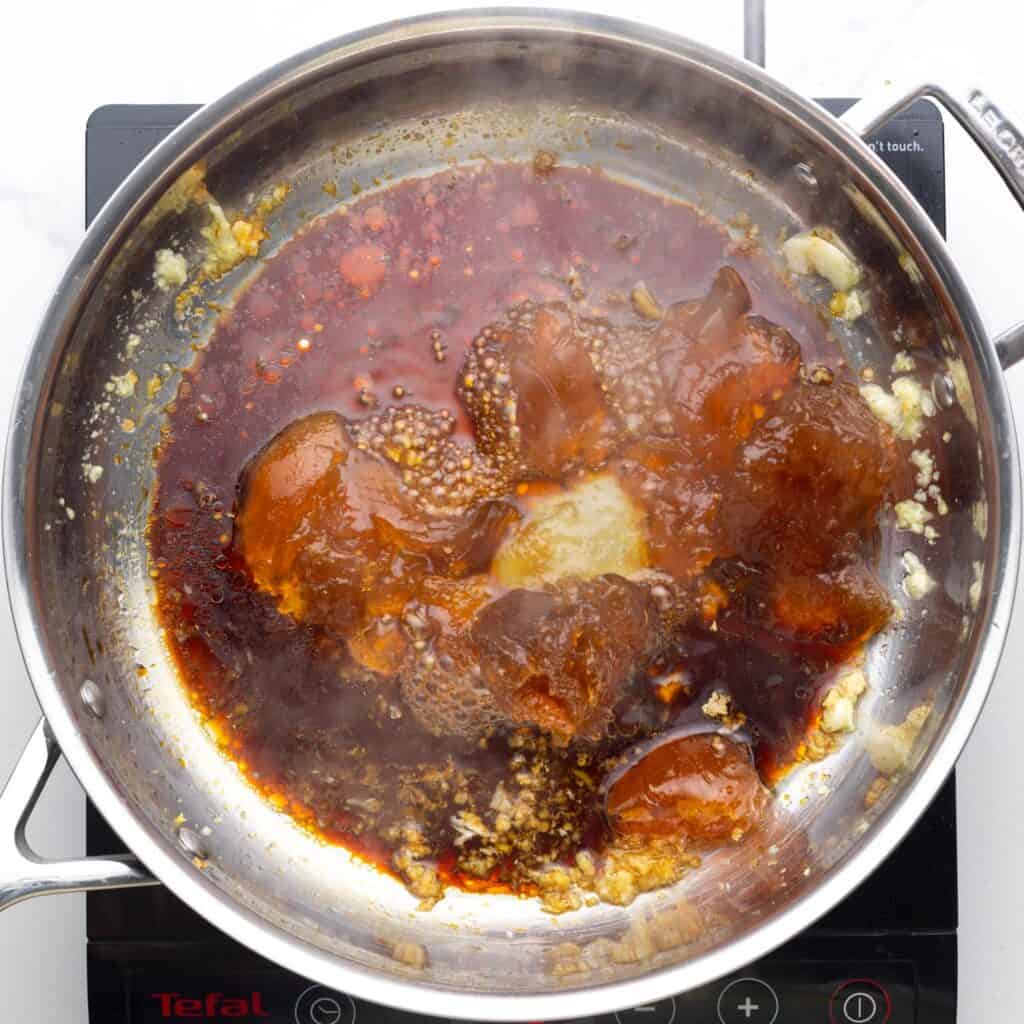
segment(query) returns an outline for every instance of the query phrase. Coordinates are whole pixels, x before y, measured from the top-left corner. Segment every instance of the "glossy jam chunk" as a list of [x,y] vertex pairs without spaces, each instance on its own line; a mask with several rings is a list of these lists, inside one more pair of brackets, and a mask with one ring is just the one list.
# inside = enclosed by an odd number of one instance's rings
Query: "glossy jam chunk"
[[687,303],[669,310],[658,332],[658,364],[664,376],[667,402],[677,437],[689,446],[700,462],[727,461],[738,441],[745,439],[771,403],[781,397],[798,372],[801,356],[800,347],[787,330],[759,316],[748,315],[751,300],[743,282],[731,267],[720,271],[708,296],[700,303]]
[[278,597],[280,610],[299,618],[310,617],[345,634],[365,614],[366,594],[372,585],[381,601],[388,567],[375,542],[374,515],[402,516],[404,508],[398,480],[387,466],[368,458],[352,444],[342,417],[327,412],[296,422],[271,441],[248,466],[243,479],[235,532],[235,545],[258,587]]
[[566,471],[581,466],[595,468],[603,462],[609,450],[610,423],[600,381],[589,354],[596,326],[581,319],[563,303],[551,303],[541,306],[526,305],[510,311],[506,322],[486,326],[470,348],[463,370],[458,392],[474,423],[474,433],[479,449],[494,457],[515,459],[523,472],[558,480]]
[[780,575],[771,588],[771,610],[767,625],[777,634],[798,643],[825,645],[853,650],[885,626],[892,614],[892,602],[872,572],[859,565],[848,565],[821,572],[790,576]]
[[738,841],[760,823],[770,801],[756,770],[748,748],[717,734],[705,733],[661,741],[625,771],[608,789],[606,808],[613,830],[621,836],[673,836],[685,839],[691,848],[704,848]]
[[876,420],[853,388],[839,384],[799,383],[758,423],[738,451],[735,484],[728,503],[723,507],[723,523],[729,548],[738,556],[794,572],[818,570],[857,554],[876,531],[878,512],[890,488],[896,454],[890,432]]
[[797,571],[738,560],[729,560],[714,565],[711,572],[724,591],[724,609],[718,615],[718,625],[727,636],[755,637],[767,647],[778,649],[787,644],[803,656],[834,663],[851,653],[886,625],[892,614],[892,602],[872,572],[858,562],[842,563],[817,571]]
[[735,330],[738,321],[752,309],[750,293],[740,274],[732,266],[724,266],[717,270],[706,294],[699,298],[675,302],[669,306],[658,328],[660,347],[665,350],[693,345],[721,345]]
[[655,440],[630,445],[611,466],[624,489],[646,513],[647,550],[650,564],[681,581],[690,580],[702,571],[720,552],[719,511],[723,498],[722,481],[716,476],[699,470],[688,451],[675,440],[663,441]]
[[376,617],[400,615],[428,573],[460,578],[487,567],[505,531],[518,514],[510,503],[486,499],[460,515],[433,513],[414,502],[393,465],[355,446],[343,416],[322,412],[300,420],[279,433],[246,467],[240,488],[234,547],[248,568],[257,587],[278,597],[280,611],[347,637]]
[[420,590],[420,598],[393,627],[418,647],[403,666],[399,678],[400,693],[405,707],[420,726],[451,749],[479,743],[481,739],[508,722],[482,672],[479,648],[472,642],[472,627],[479,613],[499,596],[501,591],[487,575],[476,575],[460,580],[450,580],[433,576],[426,578]]
[[540,590],[515,590],[486,606],[477,617],[472,630],[472,644],[478,650],[483,674],[499,706],[512,721],[536,723],[563,741],[574,736],[601,738],[613,704],[656,651],[660,637],[657,608],[645,589],[619,576],[606,575],[587,581],[573,581]]

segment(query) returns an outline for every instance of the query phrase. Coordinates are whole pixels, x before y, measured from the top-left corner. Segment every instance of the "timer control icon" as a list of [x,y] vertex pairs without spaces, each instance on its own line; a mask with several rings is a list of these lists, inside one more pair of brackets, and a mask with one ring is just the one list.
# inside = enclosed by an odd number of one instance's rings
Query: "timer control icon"
[[296,1001],[294,1009],[294,1024],[355,1024],[356,1016],[356,1007],[351,997],[319,985],[312,985],[303,991]]

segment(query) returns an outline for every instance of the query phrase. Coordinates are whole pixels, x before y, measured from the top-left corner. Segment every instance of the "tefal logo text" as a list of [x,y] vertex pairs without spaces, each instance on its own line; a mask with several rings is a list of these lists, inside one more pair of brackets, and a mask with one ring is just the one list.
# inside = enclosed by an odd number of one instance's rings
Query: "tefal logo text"
[[198,997],[190,997],[177,992],[152,993],[152,998],[159,1002],[161,1016],[170,1019],[206,1019],[270,1017],[271,1015],[262,1005],[262,992],[253,992],[245,996],[229,996],[221,992],[211,992]]

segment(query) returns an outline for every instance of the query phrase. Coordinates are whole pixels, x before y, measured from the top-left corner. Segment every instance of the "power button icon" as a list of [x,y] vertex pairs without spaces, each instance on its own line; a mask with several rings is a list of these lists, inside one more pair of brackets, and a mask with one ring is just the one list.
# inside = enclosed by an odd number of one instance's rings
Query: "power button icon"
[[878,1002],[875,996],[866,991],[857,990],[847,995],[843,1001],[842,1011],[844,1020],[852,1024],[869,1024],[877,1018],[878,1012]]
[[872,979],[851,979],[842,983],[832,994],[830,1008],[830,1017],[832,1024],[886,1024],[891,1014],[891,1003],[888,993],[880,984]]

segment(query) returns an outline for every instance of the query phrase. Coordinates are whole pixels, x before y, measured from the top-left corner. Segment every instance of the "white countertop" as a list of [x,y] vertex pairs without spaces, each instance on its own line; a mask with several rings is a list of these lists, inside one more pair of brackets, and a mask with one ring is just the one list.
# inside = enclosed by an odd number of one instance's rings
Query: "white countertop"
[[[96,0],[88,4],[19,3],[5,11],[0,92],[4,97],[4,155],[0,163],[0,272],[4,353],[0,365],[0,423],[6,424],[20,366],[48,296],[83,233],[84,127],[90,111],[105,103],[197,103],[212,99],[260,69],[305,47],[376,22],[438,8],[425,0],[380,0],[361,10],[325,0],[156,4]],[[1024,684],[1017,672],[1024,659],[1024,602],[1019,599],[1002,666],[986,709],[958,769],[960,861],[960,1021],[967,1024],[1015,1018],[1024,945],[1024,873],[1017,867],[1024,844],[1024,788],[1019,782],[1020,729],[1024,726]],[[941,79],[941,67],[927,55],[954,46],[957,65],[975,65],[978,80],[1002,106],[1024,111],[1024,78],[1020,74],[1019,29],[1023,19],[1001,0],[863,0],[843,6],[812,0],[768,0],[768,69],[800,91],[813,96],[855,96],[917,59]],[[957,127],[947,120],[948,232],[950,245],[993,331],[1024,317],[1020,251],[1024,220],[995,175]],[[0,914],[0,1016],[14,1024],[48,1020],[85,1023],[84,897],[64,896],[29,901]],[[735,53],[741,52],[741,0],[691,2],[642,0],[626,5],[591,0],[558,5],[593,10],[655,24]],[[0,609],[0,657],[6,669],[4,710],[0,716],[0,787],[39,716],[5,604]],[[50,854],[77,854],[84,849],[83,796],[67,769],[60,767],[29,829],[40,850]],[[1007,376],[1019,424],[1024,424],[1024,365]]]

